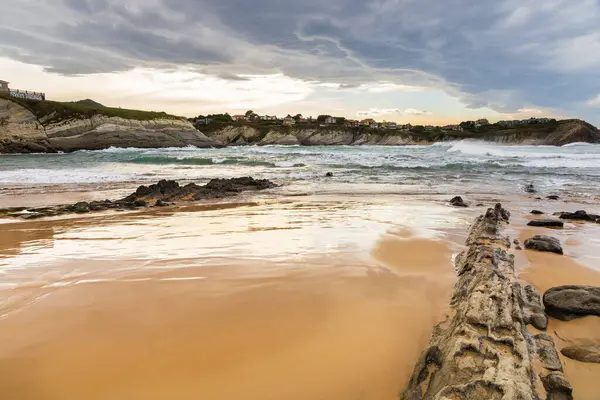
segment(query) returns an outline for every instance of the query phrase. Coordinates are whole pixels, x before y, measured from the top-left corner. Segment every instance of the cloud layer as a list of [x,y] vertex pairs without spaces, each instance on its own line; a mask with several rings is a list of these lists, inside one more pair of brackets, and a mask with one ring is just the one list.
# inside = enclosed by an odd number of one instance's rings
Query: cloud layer
[[352,90],[383,82],[372,91],[408,91],[420,88],[441,89],[471,108],[488,107],[500,112],[514,112],[526,108],[550,108],[584,115],[600,91],[600,0],[483,0],[476,2],[465,0],[297,0],[293,2],[274,0],[55,0],[0,0],[0,56],[42,66],[49,72],[72,75],[126,71],[136,67],[168,70],[181,66],[230,81],[244,81],[244,75],[282,74],[293,79],[333,84],[340,90]]

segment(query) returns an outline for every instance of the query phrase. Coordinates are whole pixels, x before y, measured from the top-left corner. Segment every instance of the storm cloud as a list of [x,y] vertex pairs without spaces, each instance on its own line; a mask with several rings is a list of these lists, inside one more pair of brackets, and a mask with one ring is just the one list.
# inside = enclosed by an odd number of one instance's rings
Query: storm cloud
[[600,0],[443,0],[297,0],[293,2],[268,0],[0,0],[3,12],[0,16],[0,55],[24,62],[43,66],[47,71],[68,75],[123,71],[137,67],[170,68],[184,65],[227,80],[243,80],[244,75],[280,73],[295,79],[335,84],[344,89],[380,82],[401,86],[437,88],[457,98],[470,108],[488,107],[501,112],[512,112],[529,107],[579,111],[597,105],[600,84]]

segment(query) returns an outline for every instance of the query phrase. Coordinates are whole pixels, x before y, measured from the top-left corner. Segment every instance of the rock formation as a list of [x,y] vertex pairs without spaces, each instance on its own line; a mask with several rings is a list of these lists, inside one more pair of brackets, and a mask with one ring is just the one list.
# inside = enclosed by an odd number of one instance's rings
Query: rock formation
[[468,206],[460,196],[457,196],[448,201],[450,204],[455,207],[464,207],[464,208],[468,207]]
[[531,250],[543,252],[549,252],[558,254],[563,255],[563,250],[559,240],[553,237],[537,235],[525,241],[525,248]]
[[0,153],[19,153],[71,151],[84,149],[95,150],[117,147],[157,148],[166,147],[183,147],[191,145],[198,147],[221,147],[222,145],[209,138],[194,128],[192,124],[185,119],[169,118],[165,117],[147,120],[128,119],[101,115],[56,118],[52,113],[40,118],[22,105],[5,98],[0,98],[0,118],[6,118],[8,124],[0,126]]
[[0,209],[0,216],[7,216],[28,219],[32,219],[76,213],[83,214],[99,211],[114,210],[132,210],[149,207],[151,203],[156,207],[166,207],[177,201],[195,201],[213,199],[219,199],[233,196],[245,191],[263,190],[278,186],[267,179],[257,180],[247,176],[242,178],[220,179],[214,179],[202,186],[192,183],[182,187],[177,181],[164,180],[149,186],[141,186],[133,193],[123,199],[113,201],[109,200],[88,202],[81,202],[71,205],[62,205],[53,207],[33,208],[18,208]]
[[527,224],[528,226],[539,227],[547,227],[560,228],[564,227],[564,223],[562,221],[552,220],[532,220]]
[[545,292],[543,299],[547,314],[555,318],[565,321],[587,316],[600,316],[600,287],[588,286],[580,286],[566,285],[552,288]]
[[600,344],[593,345],[578,345],[566,347],[561,350],[561,353],[565,356],[571,359],[582,362],[591,363],[596,363],[600,364]]
[[561,219],[575,220],[579,221],[583,221],[596,222],[600,223],[600,215],[590,214],[583,210],[580,210],[573,213],[568,212],[564,212],[558,213]]
[[[457,257],[456,266],[458,277],[451,301],[451,315],[443,322],[435,327],[428,346],[419,359],[407,387],[399,398],[405,400],[444,400],[459,399],[520,400],[539,399],[536,388],[545,387],[548,399],[572,399],[572,389],[562,373],[562,367],[552,340],[548,335],[533,336],[528,332],[527,323],[533,323],[541,329],[547,324],[538,293],[530,286],[523,287],[515,275],[514,257],[507,252],[510,246],[508,238],[501,235],[502,226],[508,222],[509,213],[498,205],[478,218],[472,227],[467,242],[469,248]],[[539,360],[539,370],[534,367],[534,360]]]

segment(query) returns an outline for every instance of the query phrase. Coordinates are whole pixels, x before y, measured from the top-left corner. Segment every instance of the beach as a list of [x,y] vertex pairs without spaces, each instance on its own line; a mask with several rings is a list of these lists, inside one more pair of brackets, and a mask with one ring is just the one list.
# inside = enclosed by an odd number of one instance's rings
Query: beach
[[[292,174],[317,174],[302,167],[295,172],[286,166],[255,170],[262,179],[272,172],[278,188],[238,195],[227,199],[125,212],[110,211],[30,220],[3,218],[0,236],[0,391],[3,399],[132,399],[195,398],[218,399],[395,399],[406,384],[435,324],[446,318],[456,274],[453,259],[464,247],[469,227],[476,217],[500,201],[513,215],[505,234],[522,241],[536,234],[551,234],[560,240],[566,253],[562,256],[511,249],[521,279],[541,291],[564,284],[600,285],[600,224],[568,222],[561,231],[526,227],[532,209],[543,210],[548,218],[555,211],[599,210],[593,180],[597,170],[586,167],[561,168],[562,184],[532,171],[539,194],[523,193],[522,182],[511,176],[493,181],[483,174],[477,182],[471,175],[456,178],[456,170],[440,175],[454,179],[434,186],[429,179],[406,185],[395,174],[357,177],[339,166],[332,178],[300,178]],[[115,198],[131,193],[141,181],[135,176],[107,182],[42,182],[31,186],[8,181],[23,170],[6,173],[0,207],[38,206]],[[559,349],[569,344],[598,342],[598,317],[589,317],[566,323],[551,319],[548,331]],[[566,375],[573,387],[575,399],[597,399],[596,381],[600,366],[572,361],[560,355]],[[189,169],[187,179],[213,176],[220,166]],[[462,195],[471,207],[453,208],[447,202],[452,195]],[[239,175],[240,169],[220,167],[223,176]],[[558,202],[544,198],[547,194],[561,193]],[[568,176],[578,170],[581,176]]]

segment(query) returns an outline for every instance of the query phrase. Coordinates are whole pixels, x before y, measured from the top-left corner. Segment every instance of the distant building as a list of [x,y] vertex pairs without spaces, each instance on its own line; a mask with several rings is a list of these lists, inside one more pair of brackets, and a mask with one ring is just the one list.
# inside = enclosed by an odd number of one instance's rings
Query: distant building
[[1,80],[0,81],[0,94],[3,94],[10,95],[9,82]]
[[424,127],[426,131],[432,131],[436,128],[435,127],[431,125],[427,125]]
[[390,129],[394,130],[398,128],[397,123],[393,122],[387,122],[386,127],[388,128],[386,129]]
[[464,129],[459,125],[445,125],[447,126],[443,126],[443,129],[447,131],[463,131]]
[[287,117],[283,119],[283,125],[287,126],[291,126],[295,124],[295,120],[291,117]]
[[489,125],[489,121],[486,119],[480,119],[476,121],[475,122],[475,127],[478,128],[484,126]]
[[261,121],[262,120],[269,121],[275,121],[277,120],[277,116],[273,115],[274,116],[265,115],[264,116],[260,116]]
[[302,118],[298,120],[298,123],[305,124],[309,123],[309,120],[305,118]]
[[247,119],[248,118],[244,115],[233,115],[232,118],[234,121],[246,121]]
[[336,124],[337,122],[337,118],[329,116],[325,118],[325,124]]
[[344,125],[347,127],[358,127],[360,125],[360,121],[356,120],[345,120]]
[[380,124],[374,121],[370,124],[370,128],[374,129],[378,129],[380,126]]
[[365,126],[370,126],[377,122],[373,119],[365,119],[361,121],[360,120],[360,125]]
[[209,117],[205,118],[197,119],[194,123],[194,125],[198,126],[199,125],[206,125],[210,124],[213,120],[212,118],[207,118]]
[[410,124],[405,124],[401,126],[401,130],[405,131],[409,131],[414,127]]

